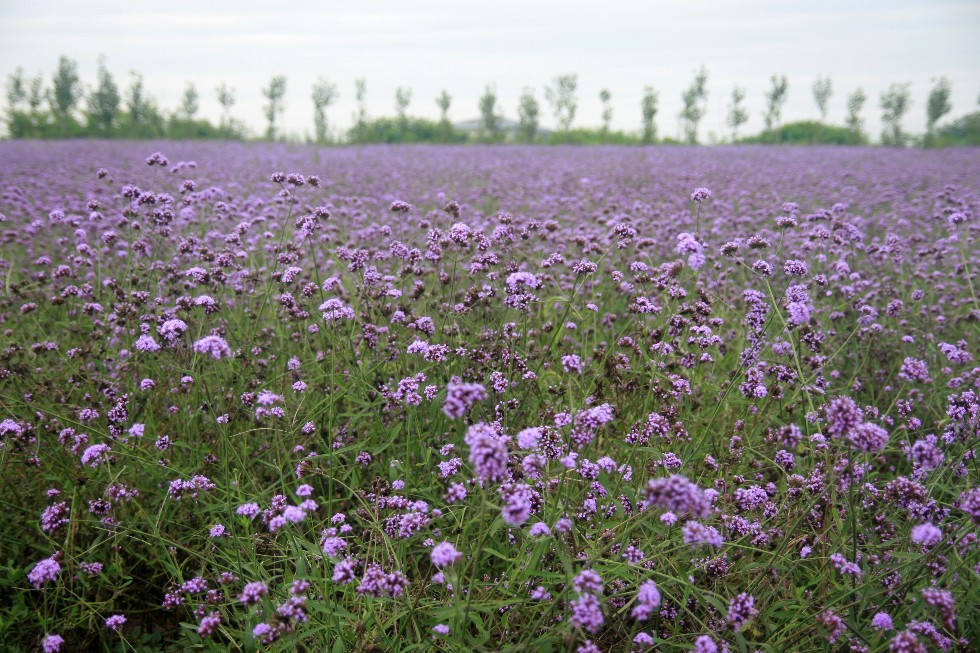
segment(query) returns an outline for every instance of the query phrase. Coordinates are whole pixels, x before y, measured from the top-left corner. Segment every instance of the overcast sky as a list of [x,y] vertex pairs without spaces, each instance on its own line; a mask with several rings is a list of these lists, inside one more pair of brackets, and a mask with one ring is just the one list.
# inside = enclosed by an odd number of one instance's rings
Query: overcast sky
[[130,84],[132,69],[143,74],[147,88],[164,110],[174,110],[188,81],[200,90],[202,115],[216,120],[221,113],[213,89],[223,81],[238,91],[233,114],[259,133],[264,129],[262,88],[274,74],[287,75],[285,125],[297,137],[312,132],[311,86],[321,74],[337,84],[341,95],[327,113],[334,128],[349,128],[355,106],[354,79],[366,78],[369,115],[393,115],[395,88],[408,85],[413,91],[410,114],[437,118],[435,98],[444,87],[453,97],[450,116],[455,122],[478,117],[478,100],[487,84],[495,84],[503,116],[516,120],[518,98],[525,87],[535,88],[546,127],[555,123],[542,91],[558,74],[577,73],[579,104],[575,125],[600,125],[600,89],[612,92],[613,128],[634,131],[640,128],[640,99],[647,84],[660,92],[659,134],[677,136],[681,94],[702,64],[708,71],[708,110],[701,127],[701,137],[728,135],[725,119],[734,84],[746,88],[750,120],[741,133],[759,131],[771,74],[786,75],[790,81],[783,122],[819,117],[810,86],[820,74],[833,78],[829,121],[843,123],[847,95],[860,86],[869,96],[863,113],[867,128],[876,138],[880,130],[880,94],[893,82],[911,82],[912,104],[904,126],[917,133],[924,130],[926,100],[934,79],[945,74],[953,83],[952,117],[977,110],[980,93],[980,0],[795,1],[530,0],[489,2],[401,0],[252,2],[247,0],[225,1],[112,2],[97,0],[0,0],[0,73],[5,79],[20,65],[28,75],[43,74],[48,81],[62,53],[76,60],[86,88],[93,86],[100,53],[122,89]]

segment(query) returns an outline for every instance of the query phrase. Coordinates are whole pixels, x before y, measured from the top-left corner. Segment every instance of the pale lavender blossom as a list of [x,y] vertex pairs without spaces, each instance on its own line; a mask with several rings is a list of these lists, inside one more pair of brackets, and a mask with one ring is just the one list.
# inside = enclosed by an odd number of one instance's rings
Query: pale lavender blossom
[[450,565],[461,559],[462,555],[450,542],[442,542],[434,547],[431,552],[431,559],[434,566],[438,568],[442,568]]
[[105,627],[110,630],[117,631],[125,624],[127,620],[124,615],[117,614],[109,617],[105,620]]
[[64,638],[58,634],[50,634],[45,636],[42,642],[42,649],[43,653],[58,653],[65,642]]
[[232,356],[231,350],[227,342],[222,337],[215,335],[209,335],[194,342],[192,347],[195,352],[207,355],[215,359],[228,358]]
[[927,522],[913,527],[911,534],[911,540],[918,544],[929,547],[934,546],[940,542],[942,538],[942,531],[931,523]]
[[43,585],[49,582],[55,582],[58,578],[61,572],[61,566],[55,556],[38,561],[28,574],[28,579],[35,588],[39,588]]
[[107,444],[96,444],[87,447],[81,456],[80,461],[82,464],[93,468],[97,467],[102,463],[106,462],[108,454],[112,449]]

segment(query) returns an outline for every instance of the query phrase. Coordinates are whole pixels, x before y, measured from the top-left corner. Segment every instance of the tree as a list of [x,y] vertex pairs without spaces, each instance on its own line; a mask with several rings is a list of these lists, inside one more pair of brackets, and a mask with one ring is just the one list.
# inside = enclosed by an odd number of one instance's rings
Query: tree
[[366,133],[367,121],[366,98],[366,80],[362,78],[355,80],[355,95],[357,106],[357,110],[354,116],[353,141],[362,143]]
[[439,141],[443,142],[450,142],[452,134],[452,127],[448,117],[448,113],[452,102],[452,97],[444,88],[438,97],[434,99],[440,111],[440,119],[438,124],[440,135]]
[[440,111],[440,122],[447,123],[449,122],[448,117],[448,112],[450,108],[452,98],[444,88],[440,95],[436,97],[435,101]]
[[150,138],[162,136],[164,132],[162,117],[153,99],[146,94],[144,86],[143,76],[135,71],[131,71],[132,81],[127,91],[126,102],[126,112],[124,116],[125,136],[139,138]]
[[105,137],[112,134],[119,113],[120,97],[118,87],[107,67],[104,56],[99,58],[98,69],[98,84],[95,90],[88,96],[88,109],[90,124],[90,128],[94,128],[95,132]]
[[43,90],[43,78],[40,74],[32,78],[26,78],[23,73],[23,69],[18,67],[15,73],[8,76],[6,87],[7,109],[7,115],[6,119],[8,135],[12,138],[30,138],[39,136],[45,123],[44,116],[40,110],[45,98]]
[[785,102],[788,89],[788,81],[786,76],[778,77],[774,74],[771,78],[772,89],[766,93],[766,97],[768,105],[764,117],[765,127],[767,131],[771,130],[779,125],[782,108]]
[[6,86],[7,108],[7,131],[9,136],[13,138],[22,138],[30,136],[32,129],[31,120],[21,105],[27,101],[27,85],[22,68],[18,67],[14,73],[8,76]]
[[235,102],[235,89],[227,87],[223,82],[216,90],[218,102],[222,107],[222,126],[226,127],[230,125],[230,111]]
[[276,121],[282,113],[284,109],[284,97],[286,89],[286,77],[282,75],[272,76],[268,87],[262,90],[263,96],[267,98],[268,103],[265,107],[265,115],[269,123],[266,133],[267,140],[275,140],[276,136]]
[[746,91],[736,85],[733,89],[731,102],[727,119],[728,126],[732,128],[732,137],[733,141],[737,141],[739,128],[748,121],[749,115],[743,104],[742,104],[746,96]]
[[42,74],[38,75],[30,79],[27,98],[28,107],[32,123],[32,131],[36,131],[43,121],[43,117],[41,113],[40,108],[44,100],[43,79]]
[[188,83],[183,94],[181,101],[181,109],[187,120],[193,120],[199,108],[199,97],[197,89],[193,83]]
[[651,144],[655,142],[657,137],[657,133],[655,119],[658,109],[658,105],[659,95],[652,86],[645,86],[644,93],[641,102],[642,125],[643,129],[642,142],[645,144]]
[[83,92],[78,73],[77,62],[66,57],[60,56],[58,69],[53,78],[53,87],[48,99],[53,114],[58,124],[58,131],[60,136],[67,136],[69,121]]
[[403,139],[407,132],[408,121],[407,116],[407,110],[412,98],[412,90],[408,87],[397,87],[395,95],[396,110],[400,132]]
[[[230,124],[226,115],[222,116],[220,124],[216,127],[206,118],[197,118],[200,107],[200,94],[194,83],[187,82],[180,99],[178,107],[168,118],[162,129],[168,139],[221,139],[242,138],[243,134],[241,129]],[[229,109],[234,100],[231,91],[223,85],[217,89],[219,102],[224,107],[227,101]]]
[[27,99],[26,84],[22,67],[18,67],[14,73],[8,76],[6,87],[6,93],[8,105],[8,112],[11,114],[19,110],[19,105]]
[[577,86],[577,75],[572,74],[555,77],[553,86],[546,87],[545,94],[547,100],[551,106],[560,130],[568,132],[573,122],[577,108],[576,90]]
[[497,99],[496,91],[494,85],[487,85],[484,94],[480,97],[479,104],[483,135],[484,139],[490,142],[498,142],[501,136],[500,121],[500,115],[498,115],[496,103]]
[[698,126],[700,121],[706,113],[706,103],[707,93],[706,89],[707,75],[706,69],[703,65],[699,72],[697,72],[691,86],[682,93],[683,108],[679,116],[685,122],[685,139],[688,144],[696,144]]
[[832,81],[830,77],[818,77],[813,84],[812,91],[821,116],[821,121],[825,123],[827,113],[829,100],[833,92]]
[[131,69],[130,73],[132,80],[126,94],[126,108],[125,121],[129,127],[138,132],[145,124],[147,120],[148,108],[148,103],[144,93],[143,76]]
[[860,136],[863,131],[863,120],[859,115],[867,98],[862,88],[858,88],[848,97],[847,104],[848,114],[846,120],[846,124],[849,130]]
[[949,122],[937,128],[933,143],[937,142],[942,145],[961,145],[980,146],[980,111],[974,111]]
[[328,139],[328,124],[326,116],[326,108],[336,100],[339,96],[336,84],[331,83],[321,76],[313,87],[312,94],[312,98],[314,106],[314,117],[316,137],[316,141],[321,144],[326,143]]
[[934,133],[936,122],[951,110],[950,95],[951,97],[951,82],[945,77],[940,78],[931,91],[928,99],[927,110],[927,138],[931,139]]
[[526,143],[533,143],[535,139],[538,127],[539,114],[540,110],[539,104],[534,95],[534,90],[529,87],[525,87],[519,101],[518,111],[519,127],[519,135],[522,141]]
[[907,137],[901,127],[901,120],[910,107],[910,83],[901,84],[895,83],[890,86],[888,90],[881,94],[881,107],[883,111],[882,120],[885,124],[882,134],[882,144],[891,146],[904,147]]
[[603,128],[602,126],[603,141],[607,137],[613,113],[612,107],[610,103],[611,98],[611,94],[608,89],[602,89],[599,94],[600,102],[601,100],[603,107],[602,114]]

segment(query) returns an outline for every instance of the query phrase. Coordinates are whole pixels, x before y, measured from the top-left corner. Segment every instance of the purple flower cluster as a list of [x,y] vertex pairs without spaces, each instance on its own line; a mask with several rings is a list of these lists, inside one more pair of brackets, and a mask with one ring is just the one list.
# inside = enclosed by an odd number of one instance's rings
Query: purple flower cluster
[[386,573],[380,565],[373,564],[366,567],[357,590],[358,594],[374,597],[384,597],[397,598],[403,594],[408,582],[404,575],[399,571]]
[[28,574],[28,579],[35,588],[40,588],[45,584],[51,582],[56,582],[61,573],[62,569],[58,561],[58,555],[57,555],[38,561]]
[[745,593],[741,593],[730,600],[728,610],[727,621],[734,631],[738,632],[745,623],[757,615],[754,597]]
[[486,399],[487,395],[484,386],[474,383],[464,383],[458,380],[447,383],[447,396],[442,410],[450,419],[457,419],[461,417],[475,404]]
[[210,356],[214,359],[228,358],[232,356],[231,350],[227,342],[222,337],[215,335],[209,335],[194,342],[192,346],[193,350],[198,353]]
[[462,554],[449,542],[442,542],[433,548],[431,554],[431,558],[433,565],[439,568],[445,567],[450,565],[462,558]]
[[[129,144],[0,142],[4,343],[0,348],[0,458],[24,516],[9,523],[14,563],[26,578],[10,600],[33,607],[12,632],[14,649],[65,650],[82,624],[103,624],[128,640],[140,627],[134,616],[170,610],[157,629],[164,649],[243,642],[271,648],[330,648],[321,603],[357,627],[347,643],[387,650],[405,646],[399,614],[412,609],[412,635],[436,647],[459,648],[477,631],[492,638],[477,647],[645,651],[657,645],[713,653],[734,649],[950,650],[969,647],[980,508],[975,451],[980,425],[976,282],[980,168],[974,151],[759,148],[403,148],[171,143],[166,156]],[[70,545],[30,556],[37,536]],[[874,596],[875,610],[854,607],[859,596]],[[330,587],[320,587],[317,563],[329,569]],[[449,621],[464,606],[471,623]],[[135,568],[145,583],[125,585]]]
[[630,616],[640,621],[647,621],[661,605],[661,595],[656,585],[653,581],[644,581],[639,587],[634,605]]
[[500,481],[506,478],[508,457],[507,438],[499,434],[493,426],[483,423],[476,423],[468,429],[465,438],[466,443],[470,450],[469,461],[482,483],[489,483]]
[[644,500],[647,507],[657,507],[679,514],[689,514],[694,517],[703,518],[708,516],[711,511],[711,501],[704,491],[685,477],[680,475],[673,475],[667,478],[649,479],[644,490]]
[[577,576],[574,583],[575,589],[580,595],[570,603],[571,614],[568,620],[573,626],[593,634],[597,632],[605,622],[600,596],[601,590],[601,578],[591,570],[586,570]]

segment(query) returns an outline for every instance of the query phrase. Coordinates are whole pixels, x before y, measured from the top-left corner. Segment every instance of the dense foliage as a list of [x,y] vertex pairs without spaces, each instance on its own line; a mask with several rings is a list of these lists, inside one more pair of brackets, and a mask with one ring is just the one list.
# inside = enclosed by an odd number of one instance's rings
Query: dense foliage
[[765,131],[755,136],[744,139],[740,142],[747,143],[811,145],[862,145],[867,144],[867,137],[860,132],[844,127],[826,124],[814,121],[802,121],[785,124]]
[[942,146],[980,146],[980,112],[975,112],[954,120],[949,124],[939,128],[937,132],[935,145]]
[[[288,87],[286,75],[274,75],[264,89],[265,140],[328,144],[429,143],[623,145],[699,143],[698,128],[707,111],[708,73],[703,66],[682,94],[683,108],[678,117],[684,141],[672,137],[656,138],[660,92],[646,85],[639,106],[641,118],[638,130],[614,131],[609,128],[613,117],[612,94],[607,88],[600,91],[601,127],[575,125],[579,103],[577,74],[558,75],[544,90],[557,129],[545,130],[540,125],[541,106],[532,87],[525,87],[517,107],[518,122],[505,120],[495,85],[488,85],[478,104],[481,120],[454,124],[448,117],[454,100],[445,88],[435,100],[441,116],[438,121],[408,114],[413,95],[411,87],[399,86],[395,93],[396,116],[367,117],[367,80],[355,79],[356,109],[350,129],[333,129],[327,109],[341,96],[337,84],[321,76],[312,87],[313,133],[302,135],[284,130],[282,123]],[[41,74],[29,78],[20,67],[6,78],[5,136],[16,139],[110,138],[150,140],[253,140],[247,125],[231,116],[237,92],[223,83],[214,90],[223,113],[217,125],[197,116],[201,98],[196,85],[188,82],[176,111],[163,111],[144,85],[143,75],[133,71],[130,85],[122,90],[107,67],[104,57],[99,59],[96,86],[85,90],[76,61],[62,55],[49,87]],[[782,125],[781,116],[790,85],[787,76],[771,76],[772,87],[766,94],[765,128],[760,134],[740,139],[739,128],[749,120],[745,89],[735,86],[725,123],[732,128],[730,143],[868,145],[861,114],[868,96],[858,87],[847,98],[846,128],[825,123],[834,85],[829,77],[817,78],[812,89],[821,121],[804,120]],[[911,102],[910,84],[892,84],[881,96],[882,121],[886,125],[880,140],[881,145],[939,147],[978,144],[976,111],[938,127],[938,122],[952,111],[950,79],[943,77],[936,81],[928,97],[926,131],[921,137],[905,132],[902,124]],[[707,140],[716,144],[720,137],[712,132]]]
[[276,145],[166,143],[158,154],[144,144],[0,142],[0,408],[0,496],[7,516],[0,538],[0,642],[6,650],[650,651],[975,650],[978,640],[980,366],[978,152],[783,148],[296,147]]
[[403,120],[395,118],[378,118],[353,126],[348,135],[348,140],[352,143],[384,143],[388,144],[401,143],[460,143],[468,140],[468,134],[457,129],[447,122],[438,122],[416,117],[407,117]]

